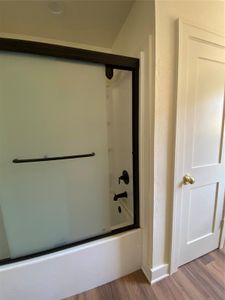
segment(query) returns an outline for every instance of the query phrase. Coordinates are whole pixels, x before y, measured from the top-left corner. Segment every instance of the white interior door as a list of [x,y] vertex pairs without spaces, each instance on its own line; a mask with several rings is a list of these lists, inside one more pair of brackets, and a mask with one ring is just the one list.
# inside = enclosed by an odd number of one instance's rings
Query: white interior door
[[[176,160],[176,168],[180,168],[176,172],[175,183],[177,199],[180,203],[180,240],[178,266],[186,263],[219,247],[224,198],[225,180],[224,123],[224,90],[225,68],[225,57],[224,38],[197,28],[183,24],[180,28],[179,61],[178,100],[177,139],[181,145],[177,145]],[[184,175],[188,175],[185,185]]]

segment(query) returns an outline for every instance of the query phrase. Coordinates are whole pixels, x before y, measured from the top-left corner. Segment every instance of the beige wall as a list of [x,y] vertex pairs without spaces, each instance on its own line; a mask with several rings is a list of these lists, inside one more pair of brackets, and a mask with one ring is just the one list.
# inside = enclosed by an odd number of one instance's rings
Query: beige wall
[[150,35],[154,35],[155,26],[154,9],[154,1],[148,0],[142,1],[144,0],[137,0],[132,7],[132,8],[118,35],[114,42],[113,47],[113,51],[122,55],[139,56],[140,51],[143,50],[145,44],[149,36]]
[[6,1],[2,0],[0,3],[0,31],[8,33],[22,34],[29,36],[36,36],[42,38],[49,38],[64,41],[110,48],[131,8],[134,0],[117,1],[111,0],[105,1],[93,0],[89,1],[77,0],[70,1],[66,0],[59,1],[59,14],[54,14],[54,3],[50,4],[51,1],[43,0],[37,0],[33,1],[25,0],[14,0]]
[[153,252],[153,267],[169,262],[170,250],[170,234],[172,206],[173,170],[174,141],[175,133],[176,86],[177,68],[177,36],[176,32],[177,28],[176,19],[182,18],[191,22],[198,24],[202,27],[207,27],[213,30],[224,34],[225,28],[225,10],[223,1],[169,1],[156,1],[155,5],[156,13],[156,62],[155,105],[155,187],[154,210],[154,228],[153,241],[154,245]]

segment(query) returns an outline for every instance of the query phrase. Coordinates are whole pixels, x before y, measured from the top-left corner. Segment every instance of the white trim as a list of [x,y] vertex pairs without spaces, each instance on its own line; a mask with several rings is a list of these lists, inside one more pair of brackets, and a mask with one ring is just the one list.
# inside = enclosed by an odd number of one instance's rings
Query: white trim
[[160,265],[151,269],[149,266],[145,265],[146,266],[142,266],[142,270],[149,282],[149,283],[153,284],[169,276],[169,264],[163,264],[161,265]]
[[154,136],[154,107],[153,103],[154,99],[154,75],[153,71],[154,57],[154,53],[152,36],[149,35],[144,44],[141,52],[140,53],[140,105],[140,131],[139,135],[140,155],[140,217],[141,223],[140,225],[143,230],[143,241],[142,264],[142,269],[147,279],[151,282],[150,275],[150,268],[152,261],[152,242],[153,214],[152,204],[153,202],[153,191],[154,187],[153,182],[153,162],[154,150],[153,146]]
[[[185,91],[185,87],[184,84],[185,80],[181,80],[181,76],[178,75],[183,73],[181,72],[185,67],[186,61],[182,57],[183,53],[187,50],[186,43],[189,37],[193,37],[198,39],[207,41],[209,36],[213,43],[220,45],[224,45],[224,36],[211,31],[210,29],[201,28],[200,26],[191,23],[180,19],[178,21],[179,28],[178,49],[178,67],[177,90],[176,124],[175,154],[174,163],[174,175],[173,198],[172,225],[171,246],[170,269],[170,274],[176,272],[178,267],[179,252],[180,246],[181,211],[182,211],[181,203],[180,199],[182,199],[182,190],[180,187],[180,180],[183,175],[183,170],[184,138],[185,140],[184,131],[184,124],[185,122],[184,115],[185,108],[183,103],[183,99]],[[223,237],[221,234],[221,239],[225,240],[225,232]],[[194,35],[192,32],[195,28]]]
[[[225,244],[225,218],[222,219],[221,224],[221,234],[219,246],[220,249],[224,248]],[[224,217],[224,214],[223,212],[223,217]]]
[[193,27],[194,27],[202,31],[202,30],[206,32],[210,33],[219,37],[220,37],[224,38],[225,36],[225,35],[217,32],[213,29],[204,25],[204,29],[202,26],[202,24],[198,24],[195,22],[193,22],[189,20],[183,18],[179,18],[178,21],[178,22],[184,24],[182,25],[187,25]]
[[[170,268],[170,274],[176,271],[178,267],[178,251],[180,244],[180,231],[179,233],[180,223],[181,207],[179,199],[181,199],[182,195],[181,193],[181,189],[177,188],[177,182],[180,177],[180,173],[182,173],[182,167],[178,159],[180,153],[183,153],[184,149],[183,148],[183,139],[184,135],[182,134],[184,131],[183,124],[181,116],[182,106],[179,100],[181,100],[181,81],[179,76],[177,74],[177,98],[176,124],[175,128],[176,128],[175,148],[174,167],[174,195],[173,200],[172,223],[171,249]],[[182,23],[179,19],[179,27],[178,50],[178,61],[182,51],[181,47],[182,43],[182,38],[181,33]],[[182,61],[179,61],[178,68],[178,74],[181,74],[181,69]],[[177,129],[179,127],[179,135]]]
[[161,265],[151,269],[151,284],[155,283],[159,281],[168,276],[169,276],[169,265],[167,264],[163,264]]

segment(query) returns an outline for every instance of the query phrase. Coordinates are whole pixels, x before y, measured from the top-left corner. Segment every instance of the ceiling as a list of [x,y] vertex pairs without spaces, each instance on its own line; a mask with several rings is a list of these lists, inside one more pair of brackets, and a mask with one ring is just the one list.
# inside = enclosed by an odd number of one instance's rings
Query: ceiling
[[39,0],[39,1],[30,0],[24,1],[0,0],[0,32],[15,34],[20,34],[48,38],[97,46],[102,47],[111,48],[115,39],[121,28],[135,0],[104,0],[98,1],[94,0],[52,1]]

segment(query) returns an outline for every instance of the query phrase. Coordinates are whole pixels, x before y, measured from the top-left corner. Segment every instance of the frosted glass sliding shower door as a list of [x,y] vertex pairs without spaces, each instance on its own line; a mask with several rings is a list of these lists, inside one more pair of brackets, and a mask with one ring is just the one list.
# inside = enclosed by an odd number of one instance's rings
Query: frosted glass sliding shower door
[[[100,65],[24,54],[1,52],[0,57],[0,208],[4,226],[4,230],[8,244],[10,259],[46,250],[108,232],[110,231],[109,172],[107,133],[105,67]],[[13,159],[26,159],[61,156],[88,154],[96,155],[76,159],[34,162],[17,164],[13,163]]]

